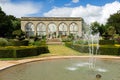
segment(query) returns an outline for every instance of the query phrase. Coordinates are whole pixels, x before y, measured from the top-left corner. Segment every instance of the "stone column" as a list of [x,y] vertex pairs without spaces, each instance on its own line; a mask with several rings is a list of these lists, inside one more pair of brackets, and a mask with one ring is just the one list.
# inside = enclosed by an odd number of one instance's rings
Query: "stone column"
[[70,24],[67,24],[67,35],[71,34],[70,33]]
[[34,36],[37,36],[37,23],[33,23],[34,25]]
[[57,22],[56,27],[57,25],[56,37],[57,38],[59,34],[59,24]]

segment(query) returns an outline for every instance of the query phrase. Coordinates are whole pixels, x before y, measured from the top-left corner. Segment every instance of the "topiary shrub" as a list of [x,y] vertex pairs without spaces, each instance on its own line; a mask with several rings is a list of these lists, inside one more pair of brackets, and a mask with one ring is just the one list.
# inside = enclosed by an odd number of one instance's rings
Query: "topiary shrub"
[[25,39],[25,33],[21,30],[16,30],[15,31],[14,30],[12,34],[17,40],[21,40],[20,41]]
[[29,42],[28,40],[18,41],[13,40],[12,42],[13,46],[28,46]]
[[0,46],[7,46],[9,43],[5,38],[0,38]]

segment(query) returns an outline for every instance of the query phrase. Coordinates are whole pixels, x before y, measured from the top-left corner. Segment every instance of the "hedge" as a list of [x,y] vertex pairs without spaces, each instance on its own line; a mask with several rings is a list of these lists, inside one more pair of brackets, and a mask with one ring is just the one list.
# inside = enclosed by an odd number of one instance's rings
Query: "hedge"
[[102,45],[114,45],[115,41],[113,40],[99,40],[99,44]]
[[36,56],[44,53],[48,53],[49,51],[47,46],[38,46],[40,47],[34,46],[35,47],[31,46],[33,47],[29,46],[27,47],[23,46],[25,47],[9,47],[5,48],[1,47],[0,50],[0,58],[18,58],[32,56]]
[[[103,55],[120,55],[120,47],[119,47],[112,45],[100,45],[98,52],[98,54]],[[89,53],[89,46],[87,45],[72,45],[72,43],[68,42],[67,42],[64,44],[68,47],[73,49],[82,53]],[[95,46],[94,45],[94,50],[97,50],[95,48],[97,47]],[[94,55],[95,53],[97,51],[94,51]]]

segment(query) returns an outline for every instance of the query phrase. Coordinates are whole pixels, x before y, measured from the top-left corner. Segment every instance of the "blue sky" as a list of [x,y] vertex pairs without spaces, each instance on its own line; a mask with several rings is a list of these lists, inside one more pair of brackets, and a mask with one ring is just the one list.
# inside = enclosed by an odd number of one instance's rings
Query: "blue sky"
[[17,17],[22,17],[26,16],[35,17],[82,17],[87,23],[91,23],[92,22],[97,21],[101,23],[105,23],[108,17],[112,14],[116,13],[120,8],[120,0],[0,0],[0,6],[3,8],[1,9],[7,13],[5,14],[12,15],[13,15]]

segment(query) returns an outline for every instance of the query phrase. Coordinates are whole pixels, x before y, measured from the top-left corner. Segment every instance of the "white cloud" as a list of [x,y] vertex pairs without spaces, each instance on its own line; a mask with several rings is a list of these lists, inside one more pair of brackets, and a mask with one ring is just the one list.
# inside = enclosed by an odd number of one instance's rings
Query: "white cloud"
[[69,9],[66,7],[60,8],[56,7],[55,6],[52,10],[46,13],[44,13],[44,16],[51,17],[68,17],[72,14],[69,13],[72,13],[73,8],[69,8]]
[[53,0],[48,0],[49,3],[53,3],[55,1]]
[[27,16],[31,14],[35,14],[36,13],[40,11],[38,10],[42,7],[40,5],[38,8],[38,5],[34,5],[34,3],[30,2],[26,2],[16,3],[12,3],[11,0],[1,0],[0,2],[0,6],[1,6],[3,11],[8,15],[13,15],[17,17]]
[[73,3],[78,3],[80,1],[78,0],[72,0]]
[[74,4],[74,3],[78,3],[80,1],[78,0],[73,0],[70,2],[63,5],[66,6],[70,6]]
[[105,4],[104,6],[96,6],[88,4],[84,7],[83,6],[73,7],[75,8],[64,7],[58,8],[54,8],[48,12],[43,14],[45,15],[43,16],[48,17],[48,16],[51,17],[49,16],[56,17],[81,17],[86,21],[84,22],[90,23],[96,21],[100,22],[98,23],[104,23],[102,24],[106,23],[106,22],[110,15],[116,13],[120,8],[120,2],[116,1],[113,1],[115,2]]

